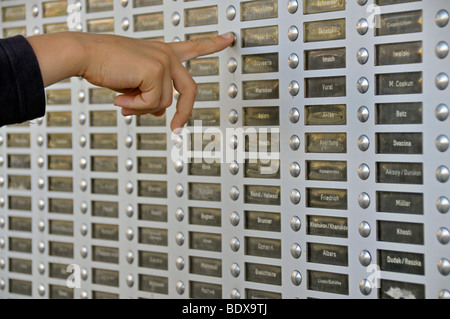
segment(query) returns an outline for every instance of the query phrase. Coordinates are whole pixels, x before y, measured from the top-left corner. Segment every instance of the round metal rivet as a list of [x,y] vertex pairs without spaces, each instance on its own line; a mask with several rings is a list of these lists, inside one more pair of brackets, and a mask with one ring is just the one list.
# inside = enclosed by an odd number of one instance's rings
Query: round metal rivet
[[232,135],[234,136],[231,136],[228,144],[229,146],[232,150],[236,150],[238,146],[238,137],[236,135]]
[[370,235],[371,231],[371,228],[369,223],[365,221],[364,221],[360,223],[358,227],[359,232],[362,237],[366,238]]
[[[181,38],[180,38],[177,36],[175,36],[172,41],[173,42],[181,42]],[[179,95],[179,94],[178,92],[176,99],[178,99]]]
[[[82,90],[80,90],[77,95],[77,98],[80,103],[83,103],[84,102],[86,97],[86,93]],[[81,124],[85,124],[84,123],[86,119],[86,116],[82,113],[84,117],[82,118],[84,118],[83,123],[81,123],[81,120],[80,123]],[[80,118],[78,119],[80,120]]]
[[364,250],[360,252],[359,256],[359,260],[362,266],[366,267],[369,266],[372,261],[372,257],[369,251],[365,250]]
[[436,82],[436,87],[440,90],[444,90],[448,87],[449,83],[449,78],[447,74],[445,73],[441,73],[436,77],[435,84]]
[[45,272],[45,270],[46,268],[44,263],[39,263],[38,267],[38,271],[42,276]]
[[301,228],[301,221],[299,217],[297,216],[295,216],[291,218],[290,223],[291,229],[296,232],[298,232]]
[[229,6],[226,11],[226,16],[229,21],[231,21],[235,19],[236,15],[236,8],[233,6]]
[[290,68],[295,69],[298,67],[299,63],[299,56],[297,54],[293,53],[289,55],[288,62],[288,66],[289,64]]
[[134,236],[134,232],[132,228],[131,227],[127,229],[126,232],[126,238],[131,241],[132,239],[133,241]]
[[299,190],[295,189],[290,192],[290,198],[291,202],[295,205],[299,204],[301,200],[301,195]]
[[128,4],[128,0],[122,0],[120,1],[122,6],[122,7],[126,7]]
[[289,143],[291,149],[295,151],[299,149],[300,145],[300,138],[296,135],[295,135],[291,137]]
[[88,231],[88,226],[86,224],[82,224],[80,228],[80,232],[82,236],[86,236]]
[[230,58],[227,64],[228,71],[231,73],[234,73],[237,69],[238,64],[236,60],[237,59],[231,58]]
[[128,194],[132,194],[134,189],[134,186],[132,182],[127,182],[125,188],[125,189]]
[[359,137],[357,143],[359,149],[364,152],[367,151],[370,146],[370,142],[369,138],[365,135],[363,135]]
[[131,116],[124,116],[123,118],[124,122],[128,125],[130,125],[132,122],[133,117]]
[[82,202],[80,205],[80,211],[84,214],[87,212],[88,208],[88,204],[86,202]]
[[175,240],[178,245],[181,246],[184,244],[185,238],[184,234],[180,232],[175,236]]
[[183,171],[184,165],[183,161],[181,160],[176,160],[174,163],[174,167],[176,171],[176,172],[181,173]]
[[41,284],[38,286],[38,292],[40,296],[44,296],[45,294],[45,286]]
[[88,297],[89,297],[87,292],[85,291],[81,291],[80,296],[81,299],[88,299]]
[[88,184],[86,180],[81,180],[79,186],[80,186],[80,190],[84,192],[85,191],[87,190]]
[[449,139],[448,137],[444,135],[440,135],[436,140],[436,142],[435,143],[437,148],[440,152],[444,152],[448,150],[449,146]]
[[81,169],[85,169],[87,166],[87,159],[83,157],[83,159],[82,157],[79,161],[79,165]]
[[44,143],[44,137],[41,135],[39,135],[36,140],[37,142],[37,144],[38,146],[42,146]]
[[295,286],[299,286],[302,282],[302,276],[300,272],[296,270],[291,273],[291,281]]
[[297,40],[299,35],[299,31],[297,27],[295,26],[291,26],[288,31],[288,37],[291,42],[292,40],[292,42]]
[[37,184],[38,188],[43,189],[45,185],[45,181],[44,178],[40,177],[41,178],[38,178]]
[[134,261],[134,253],[132,251],[128,251],[126,254],[126,259],[129,264],[132,264]]
[[4,157],[2,156],[0,156],[0,167],[3,166],[4,162]]
[[0,135],[0,146],[4,145],[3,144],[4,139],[2,135]]
[[234,201],[236,201],[239,197],[240,193],[238,188],[235,186],[231,187],[231,188],[229,192],[230,198]]
[[298,123],[298,122],[300,118],[300,113],[298,109],[296,108],[292,108],[289,113],[289,118],[291,122],[291,123],[295,124]]
[[179,295],[183,295],[185,291],[185,286],[183,282],[182,281],[178,281],[176,284],[176,290]]
[[230,295],[231,299],[240,299],[241,297],[241,295],[239,291],[240,290],[234,289],[232,290]]
[[448,56],[449,50],[449,46],[447,42],[443,41],[442,41],[438,43],[435,49],[436,54],[438,58],[443,59],[444,59]]
[[228,88],[227,93],[228,91],[228,96],[233,99],[236,98],[236,97],[238,93],[238,89],[236,85],[235,84],[231,84]]
[[0,269],[4,269],[6,265],[6,262],[4,258],[0,258]]
[[449,13],[445,10],[440,10],[437,14],[435,18],[435,21],[438,26],[442,28],[448,25],[449,19]]
[[175,212],[175,216],[176,218],[179,222],[183,221],[185,214],[183,209],[181,208],[177,208]]
[[297,243],[295,243],[291,245],[290,250],[291,254],[293,258],[297,259],[301,257],[302,251],[301,246]]
[[45,222],[42,220],[41,219],[38,223],[38,228],[40,232],[44,232],[45,228]]
[[128,135],[125,139],[125,146],[129,148],[131,147],[133,143],[133,139],[132,136]]
[[233,161],[233,162],[229,164],[229,170],[232,175],[237,175],[239,171],[239,164],[235,161]]
[[439,260],[438,265],[438,269],[440,273],[444,276],[447,276],[450,272],[450,262],[448,259],[444,258],[443,258]]
[[289,92],[291,95],[292,96],[297,96],[300,90],[300,86],[298,82],[296,81],[291,81],[288,88]]
[[439,104],[441,105],[438,105],[435,111],[436,118],[440,121],[444,121],[448,119],[449,115],[449,110],[448,106],[444,104]]
[[440,243],[444,245],[447,245],[450,241],[450,232],[447,228],[443,227],[439,229],[437,233],[437,238]]
[[171,17],[171,21],[174,26],[178,26],[180,22],[181,18],[181,16],[178,12],[174,12],[176,13],[173,13]]
[[361,193],[358,197],[358,203],[361,208],[366,209],[370,206],[370,198],[368,194],[366,193]]
[[436,206],[439,212],[443,214],[445,214],[449,212],[450,208],[450,202],[448,198],[444,197],[440,197],[436,202]]
[[4,248],[6,243],[4,238],[0,238],[0,248]]
[[40,168],[42,168],[44,166],[45,162],[45,161],[44,157],[40,156],[39,156],[37,160],[37,163]]
[[236,278],[240,275],[240,267],[237,263],[233,263],[230,267],[230,271],[232,276]]
[[4,290],[6,286],[6,282],[2,277],[0,280],[0,290]]
[[87,142],[87,138],[83,135],[81,136],[80,136],[79,140],[79,144],[82,148],[83,147],[85,146]]
[[85,268],[84,267],[81,271],[81,276],[82,280],[86,281],[88,278],[88,270]]
[[88,248],[85,246],[83,246],[80,251],[80,254],[82,258],[86,258],[88,255]]
[[292,14],[296,13],[298,9],[298,1],[296,0],[289,0],[287,6],[288,12]]
[[0,228],[4,228],[6,221],[4,217],[0,217]]
[[133,164],[133,160],[131,159],[127,159],[125,162],[125,167],[127,171],[131,171],[132,170],[134,165]]
[[180,271],[184,269],[185,265],[185,263],[184,259],[180,256],[178,257],[177,257],[175,261],[176,267]]
[[357,3],[361,6],[363,6],[368,3],[366,2],[369,0],[357,0]]
[[367,49],[366,48],[362,48],[358,50],[357,55],[357,61],[362,65],[366,64],[368,62],[369,58],[369,53]]
[[289,168],[289,171],[292,177],[298,177],[300,175],[301,169],[300,165],[296,162],[295,162],[291,164]]
[[38,245],[38,250],[40,253],[44,253],[45,251],[45,243],[43,242],[39,242]]
[[238,225],[240,221],[240,217],[238,213],[236,212],[232,212],[230,215],[230,222],[233,226],[237,226]]
[[128,276],[127,274],[126,281],[127,284],[129,288],[130,286],[130,288],[133,287],[134,283],[135,280],[133,275],[129,274]]
[[238,41],[237,35],[233,32],[231,32],[233,36],[233,43],[232,41],[231,47],[234,47]]
[[437,169],[436,173],[436,177],[438,181],[442,183],[446,183],[449,179],[450,175],[450,173],[449,169],[445,166],[441,166]]
[[0,176],[0,187],[3,187],[5,183],[5,178],[2,176]]
[[35,17],[37,17],[39,13],[39,7],[37,5],[33,5],[31,9],[32,15]]
[[367,180],[369,178],[370,174],[370,169],[367,164],[361,164],[358,169],[358,176],[359,176],[361,180]]
[[360,35],[364,35],[368,32],[369,28],[369,24],[367,20],[364,18],[363,18],[358,21],[356,29],[357,29],[357,31]]
[[43,118],[41,117],[42,118],[38,118],[37,117],[36,122],[38,125],[42,125],[43,123]]
[[231,251],[237,252],[240,248],[240,244],[239,240],[235,237],[231,239],[230,244],[230,248],[233,250]]
[[357,87],[358,91],[362,94],[366,93],[369,89],[370,86],[368,78],[362,77],[358,80],[357,85]]
[[134,212],[134,207],[131,205],[127,205],[126,210],[126,215],[131,218],[133,216]]
[[4,197],[0,197],[0,207],[4,207],[5,203],[5,198]]
[[35,35],[39,35],[40,33],[40,28],[36,26],[32,29],[32,34]]
[[175,188],[175,193],[177,196],[178,197],[182,197],[184,193],[184,188],[182,184],[177,184]]
[[366,296],[370,295],[370,294],[372,291],[372,286],[370,282],[366,279],[364,279],[360,281],[359,286],[361,293]]
[[440,299],[448,299],[446,300],[450,299],[450,291],[445,289],[444,289],[439,292],[438,297]]
[[124,18],[121,22],[121,24],[122,30],[127,31],[129,28],[130,24],[130,20],[128,18]]

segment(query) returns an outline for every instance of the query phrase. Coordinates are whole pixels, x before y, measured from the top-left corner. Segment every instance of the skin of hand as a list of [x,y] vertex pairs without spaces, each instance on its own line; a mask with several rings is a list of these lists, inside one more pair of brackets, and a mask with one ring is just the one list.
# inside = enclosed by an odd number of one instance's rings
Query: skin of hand
[[122,108],[122,115],[137,115],[150,113],[159,116],[163,115],[168,107],[172,105],[174,87],[180,94],[176,107],[176,112],[171,123],[171,130],[182,128],[189,119],[194,103],[197,91],[197,85],[182,63],[201,56],[218,52],[232,45],[235,37],[230,33],[206,39],[182,42],[168,43],[141,40],[113,35],[104,35],[70,32],[33,36],[27,39],[35,51],[40,67],[45,87],[49,86],[62,80],[74,76],[82,77],[94,85],[111,89],[120,93],[115,99],[114,104]]

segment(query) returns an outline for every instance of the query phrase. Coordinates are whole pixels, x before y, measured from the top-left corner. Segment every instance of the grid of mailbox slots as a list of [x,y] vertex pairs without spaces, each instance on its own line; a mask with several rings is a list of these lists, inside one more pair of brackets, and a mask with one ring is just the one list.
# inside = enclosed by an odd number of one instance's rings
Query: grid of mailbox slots
[[[31,123],[0,128],[0,297],[77,298],[449,298],[449,150],[449,45],[449,0],[303,0],[220,1],[216,0],[93,0],[73,1],[1,0],[1,27],[2,37],[56,32],[68,29],[67,19],[74,30],[109,33],[169,42],[234,31],[238,39],[234,47],[186,65],[200,86],[192,119],[201,121],[207,140],[213,127],[224,132],[214,140],[227,155],[235,149],[244,152],[259,144],[260,154],[266,145],[280,147],[280,161],[231,161],[219,164],[172,161],[172,148],[175,142],[187,145],[190,138],[172,140],[168,125],[175,108],[169,109],[166,117],[122,117],[112,102],[116,94],[93,86],[77,77],[47,88],[47,116]],[[249,129],[270,129],[269,140],[254,142]],[[69,288],[65,281],[73,271],[76,289]],[[226,129],[248,129],[246,137],[236,132],[226,135]]]

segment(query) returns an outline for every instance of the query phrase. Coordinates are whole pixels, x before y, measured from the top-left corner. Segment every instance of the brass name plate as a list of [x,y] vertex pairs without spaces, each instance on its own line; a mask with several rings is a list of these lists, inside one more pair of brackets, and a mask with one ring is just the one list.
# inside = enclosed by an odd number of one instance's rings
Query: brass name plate
[[140,115],[136,116],[136,126],[141,127],[151,127],[162,126],[166,126],[166,113],[163,115],[158,117],[151,114]]
[[154,245],[161,246],[168,246],[168,230],[166,229],[154,228],[147,228],[139,227],[139,231],[138,232],[139,234],[138,239],[139,243],[144,244]]
[[221,184],[201,183],[189,183],[189,200],[208,201],[221,202]]
[[346,68],[346,48],[333,48],[331,49],[310,50],[304,52],[304,56],[305,70],[314,70],[331,69]]
[[242,48],[253,47],[267,46],[278,45],[279,43],[279,31],[278,26],[263,26],[265,27],[247,28],[241,30],[241,37],[242,45],[241,43]]
[[56,299],[60,300],[67,299],[74,299],[74,289],[69,288],[66,286],[62,286],[50,284],[49,287],[49,299]]
[[167,174],[167,158],[165,157],[138,157],[137,160],[138,165],[137,169],[138,173],[153,174],[163,174],[163,175]]
[[376,179],[377,183],[404,184],[410,184],[423,185],[423,163],[397,163],[381,162],[377,162],[377,172]]
[[8,189],[23,190],[31,190],[31,176],[13,175],[8,175]]
[[167,198],[167,182],[165,181],[152,181],[140,180],[142,181],[138,181],[138,196],[141,197],[162,198]]
[[44,24],[43,26],[43,30],[44,34],[48,34],[61,32],[65,32],[69,31],[69,30],[67,22],[62,22],[64,23],[60,23]]
[[112,241],[118,241],[119,239],[119,225],[93,223],[92,226],[92,238],[94,239],[98,239]]
[[107,179],[93,178],[91,181],[91,188],[92,194],[116,195],[118,195],[119,192],[118,181],[117,179]]
[[376,95],[388,95],[411,94],[421,94],[423,91],[423,72],[412,72],[410,73],[396,73],[380,74],[376,75]]
[[7,135],[7,147],[10,148],[30,148],[31,143],[30,140],[30,134],[28,133],[10,133],[8,134]]
[[308,270],[307,273],[308,285],[307,289],[317,291],[343,295],[349,295],[349,280],[348,275],[335,273],[324,272],[318,271]]
[[383,14],[375,17],[377,28],[375,28],[375,36],[381,36],[399,34],[413,33],[422,32],[423,28],[423,14],[421,9],[417,11],[391,13],[387,14]]
[[107,11],[111,11],[114,9],[114,5],[113,0],[90,0],[86,1],[86,11],[87,13],[91,13]]
[[281,286],[282,282],[282,268],[279,266],[251,263],[245,263],[245,280],[251,282],[266,284]]
[[96,246],[92,246],[92,261],[110,263],[115,264],[119,264],[119,249],[117,248],[110,247]]
[[68,111],[64,111],[66,112],[47,112],[46,118],[47,120],[47,127],[72,127],[72,112]]
[[8,206],[10,210],[14,210],[31,211],[32,205],[31,197],[23,196],[9,196],[8,199]]
[[243,107],[243,126],[277,126],[280,124],[279,107],[275,106],[276,107]]
[[116,156],[92,156],[91,159],[91,171],[94,172],[118,172],[118,157]]
[[206,101],[219,101],[220,99],[220,83],[216,82],[214,83],[199,83],[197,84],[198,92],[197,90],[196,100],[197,102]]
[[341,266],[348,267],[348,250],[347,246],[342,246],[325,244],[315,243],[307,243],[307,258],[308,262],[323,264]]
[[88,20],[86,21],[87,29],[89,33],[102,33],[109,34],[114,33],[114,18],[105,18],[101,19],[96,19]]
[[304,0],[304,14],[309,14],[325,12],[340,11],[345,10],[346,6],[346,1],[344,0],[326,0],[328,1],[320,0]]
[[342,162],[330,161],[306,161],[306,180],[329,181],[347,182],[347,162],[341,161]]
[[255,81],[244,81],[242,85],[243,87],[243,100],[256,100],[279,99],[279,80],[259,80]]
[[115,111],[90,111],[90,126],[93,127],[106,127],[110,126],[115,127],[117,126],[117,112]]
[[140,274],[139,277],[139,290],[141,291],[159,294],[163,294],[167,296],[169,288],[169,283],[168,278],[164,277],[150,275],[146,275]]
[[48,134],[47,135],[47,148],[52,149],[72,149],[72,134],[70,133],[50,133]]
[[399,43],[390,44],[386,44],[376,45],[375,49],[376,53],[376,65],[394,65],[416,63],[423,63],[423,44],[421,40],[417,42]]
[[137,136],[137,150],[142,150],[163,151],[167,149],[167,137],[166,133],[138,133]]
[[276,179],[280,179],[281,172],[280,171],[280,160],[273,160],[269,161],[253,160],[246,159],[244,165],[244,177],[249,178],[255,178]]
[[210,76],[219,75],[219,58],[217,57],[212,57],[210,58],[199,58],[186,62],[186,68],[192,76]]
[[117,95],[116,92],[106,88],[93,88],[89,89],[89,104],[113,104],[115,99]]
[[119,287],[119,272],[117,271],[101,269],[96,268],[92,268],[92,283],[102,285],[114,287]]
[[51,170],[55,170],[72,171],[73,167],[73,160],[72,156],[58,155],[49,155],[48,158],[48,169]]
[[263,257],[270,258],[281,259],[281,240],[279,239],[262,238],[254,237],[245,237],[245,255]]
[[67,270],[67,269],[69,265],[67,264],[53,263],[49,263],[49,277],[52,278],[64,279],[67,280],[68,276],[70,274]]
[[31,155],[29,154],[23,154],[25,155],[19,154],[8,154],[7,158],[8,160],[8,168],[15,169],[30,169],[31,167]]
[[167,222],[168,220],[168,209],[167,205],[144,204],[143,204],[139,204],[138,207],[138,219],[141,220],[149,221],[162,222]]
[[64,0],[60,1],[52,1],[44,2],[42,3],[43,11],[43,17],[46,18],[51,17],[66,16],[67,14],[68,4],[67,0]]
[[8,248],[9,246],[9,251],[14,252],[28,253],[32,254],[32,241],[31,239],[21,238],[9,237],[9,243]]
[[386,271],[419,275],[425,275],[425,256],[421,254],[412,253],[396,251],[378,250],[377,254],[378,256],[378,265],[382,271]]
[[164,28],[164,13],[162,12],[154,12],[156,13],[142,14],[138,15],[134,15],[133,20],[134,18],[134,32],[146,31],[163,30]]
[[309,78],[305,78],[305,98],[314,98],[337,97],[345,97],[347,93],[346,92],[346,76],[339,76],[337,77]]
[[222,278],[222,260],[218,259],[199,257],[189,256],[189,273],[194,274],[206,276],[217,277]]
[[92,216],[98,217],[117,218],[118,218],[119,214],[119,204],[116,202],[97,201],[93,201],[91,202],[92,208],[92,213],[91,211]]
[[73,229],[75,224],[71,221],[51,220],[49,220],[49,234],[56,235],[73,237],[74,233]]
[[26,6],[25,4],[23,5],[4,7],[2,9],[2,21],[5,22],[17,21],[26,19]]
[[423,124],[423,102],[416,102],[414,103],[392,103],[376,104],[376,124],[382,125],[399,124]]
[[49,198],[48,203],[48,208],[50,213],[54,213],[67,214],[72,215],[74,210],[73,201],[72,199]]
[[204,126],[220,126],[220,109],[218,108],[194,108],[192,111],[191,116],[187,124],[187,126],[194,126],[196,122],[197,121],[201,121],[201,125]]
[[9,279],[9,292],[13,294],[25,295],[26,296],[32,296],[32,283],[31,281],[27,281],[15,279]]
[[90,148],[93,149],[114,150],[118,148],[117,134],[115,133],[91,133],[90,136]]
[[200,26],[207,25],[211,25],[218,24],[218,6],[209,6],[207,7],[201,7],[185,9],[184,12],[184,23],[185,27]]
[[194,161],[188,164],[188,174],[191,176],[213,176],[220,177],[221,175],[221,165],[222,164],[211,161],[207,161],[206,159],[202,159],[202,162],[198,163],[198,162],[194,160]]
[[14,231],[32,232],[32,223],[31,218],[15,217],[9,217],[8,220],[8,224],[9,230]]
[[244,202],[248,204],[273,205],[277,205],[277,206],[281,205],[281,186],[274,186],[252,185],[244,185]]
[[18,35],[26,36],[26,27],[13,27],[9,28],[3,28],[3,37],[5,38],[12,37]]
[[163,4],[163,0],[133,0],[133,8],[143,7],[150,6],[161,5]]
[[305,125],[315,125],[319,126],[330,125],[347,125],[347,106],[342,104],[340,105],[305,105]]
[[168,254],[166,253],[151,252],[145,251],[139,251],[139,267],[140,267],[163,270],[168,270]]
[[347,210],[348,206],[347,199],[347,190],[339,189],[333,189],[311,188],[307,188],[306,191],[307,198],[306,201],[306,206],[312,208],[330,209],[341,210]]
[[245,229],[254,230],[276,232],[281,232],[281,214],[279,213],[266,212],[250,211],[245,211]]
[[[426,299],[425,289],[425,285],[412,283],[395,281],[382,279],[380,281],[380,288],[378,294],[378,299],[390,299],[388,300],[397,299],[414,299],[421,300]],[[414,0],[412,1],[418,1]]]
[[423,154],[423,133],[376,133],[376,153],[381,154]]
[[222,238],[221,234],[208,233],[198,232],[189,232],[189,248],[191,249],[209,251],[218,252],[222,252]]
[[339,153],[343,154],[347,153],[347,133],[305,133],[305,141],[306,145],[305,148],[307,153]]
[[341,238],[348,238],[348,222],[347,218],[308,215],[307,218],[307,231],[306,231],[308,235]]
[[389,192],[384,192],[378,191],[376,195],[377,195],[377,212],[392,213],[398,213],[418,215],[424,215],[424,195],[420,193],[411,193]]
[[275,53],[245,55],[242,56],[242,74],[249,74],[266,73],[279,72],[279,53],[277,52]]
[[190,141],[190,149],[193,151],[198,151],[209,152],[212,157],[216,152],[220,152],[221,148],[221,132],[207,133],[192,133],[190,137],[191,137]]
[[416,223],[397,222],[385,221],[377,221],[377,240],[383,242],[388,242],[419,245],[424,245],[424,225]]
[[189,208],[189,224],[206,226],[221,227],[222,225],[222,213],[221,209],[217,208],[190,207]]
[[202,40],[209,39],[218,35],[218,32],[216,31],[212,31],[214,32],[204,32],[198,33],[186,34],[185,37],[186,41],[193,40],[198,41]]
[[9,271],[12,272],[26,274],[31,275],[32,273],[32,261],[30,260],[13,258],[9,258]]
[[189,297],[195,299],[222,299],[222,286],[220,285],[208,283],[201,282],[189,281]]
[[249,1],[241,2],[240,7],[241,5],[241,21],[249,21],[256,20],[278,18],[278,0],[256,0],[254,1]]
[[73,178],[71,177],[48,177],[48,190],[50,191],[59,192],[63,192],[72,193],[73,191]]
[[74,257],[74,245],[73,243],[59,242],[50,241],[49,244],[49,254],[50,256],[54,256],[73,259]]
[[306,22],[304,24],[304,42],[308,43],[309,42],[325,41],[336,40],[341,40],[346,39],[346,19],[337,19],[333,20],[320,21]]

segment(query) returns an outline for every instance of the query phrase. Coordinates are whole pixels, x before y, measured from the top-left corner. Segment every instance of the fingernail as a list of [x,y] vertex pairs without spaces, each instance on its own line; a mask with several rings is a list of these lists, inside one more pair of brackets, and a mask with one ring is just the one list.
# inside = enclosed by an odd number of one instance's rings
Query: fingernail
[[226,39],[229,39],[234,38],[234,34],[231,32],[229,32],[222,35],[222,37]]

